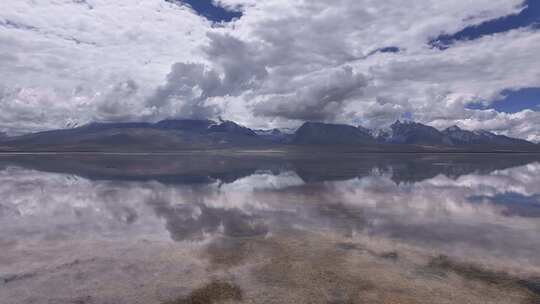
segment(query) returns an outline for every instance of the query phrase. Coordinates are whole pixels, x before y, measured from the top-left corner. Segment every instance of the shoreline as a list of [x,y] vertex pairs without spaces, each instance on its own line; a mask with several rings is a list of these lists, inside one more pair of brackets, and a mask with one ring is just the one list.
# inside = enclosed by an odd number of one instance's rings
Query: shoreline
[[303,155],[307,153],[314,155],[328,155],[332,154],[339,155],[349,155],[353,154],[360,155],[413,155],[417,154],[422,155],[479,155],[483,154],[492,155],[540,155],[540,151],[356,151],[338,150],[334,151],[324,150],[320,151],[296,150],[242,150],[213,149],[209,150],[194,150],[172,151],[81,151],[0,151],[0,156],[5,155],[135,155],[139,155],[143,156],[148,155],[185,155],[202,154],[207,155],[246,154],[259,155],[263,154],[284,155]]

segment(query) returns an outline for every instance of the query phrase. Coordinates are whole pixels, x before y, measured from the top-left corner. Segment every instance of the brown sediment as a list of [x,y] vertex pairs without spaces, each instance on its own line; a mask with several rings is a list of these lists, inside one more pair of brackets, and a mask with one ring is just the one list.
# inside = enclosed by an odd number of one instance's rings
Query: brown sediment
[[362,250],[362,248],[359,248],[357,244],[345,242],[341,242],[343,243],[337,243],[336,245],[337,249],[342,250],[348,251],[349,250]]
[[15,274],[7,275],[3,277],[0,277],[0,281],[6,284],[16,281],[32,278],[36,276],[38,274],[34,273],[24,273],[20,274]]
[[347,252],[336,251],[336,247],[329,243],[320,243],[316,240],[307,238],[303,239],[295,238],[286,238],[273,241],[274,250],[268,260],[255,268],[253,273],[260,284],[268,288],[281,291],[275,293],[284,295],[283,300],[290,300],[295,299],[299,303],[325,303],[342,304],[357,303],[356,299],[362,292],[375,289],[374,285],[362,275],[347,271]]
[[389,260],[393,260],[394,261],[399,259],[399,255],[398,252],[394,251],[390,251],[388,252],[384,252],[378,255],[381,258]]
[[[538,282],[530,279],[520,279],[503,272],[485,270],[473,264],[458,263],[444,256],[433,258],[425,253],[417,252],[410,248],[398,248],[390,244],[373,243],[369,240],[361,241],[333,234],[329,235],[302,231],[287,231],[283,233],[274,232],[272,236],[241,238],[224,237],[215,240],[205,248],[205,254],[213,270],[234,273],[243,290],[243,300],[247,303],[348,304],[427,303],[492,303],[505,304],[509,303],[540,304],[538,296]],[[173,304],[193,303],[184,298],[182,302],[173,302]]]
[[259,258],[263,258],[274,255],[278,251],[278,246],[273,238],[267,238],[263,236],[256,236],[254,237],[237,238],[229,237],[225,237],[217,238],[205,248],[204,255],[208,260],[214,269],[226,269],[247,264]]
[[[0,298],[14,298],[16,303],[30,302],[35,296],[45,292],[47,297],[44,301],[52,303],[149,303],[184,304],[254,303],[335,304],[451,304],[458,303],[481,304],[539,304],[538,295],[540,280],[515,276],[502,272],[486,270],[474,264],[467,264],[456,261],[454,257],[433,257],[429,253],[371,239],[350,238],[332,234],[300,231],[289,231],[264,237],[242,238],[217,237],[210,243],[186,251],[181,245],[158,247],[161,243],[138,243],[121,251],[123,255],[119,259],[117,244],[110,251],[103,245],[97,246],[93,243],[81,248],[103,248],[98,252],[72,259],[62,259],[52,272],[45,271],[39,272],[40,278],[28,278],[21,282],[3,286],[0,279]],[[87,279],[80,281],[82,288],[77,290],[78,298],[73,299],[72,289],[65,289],[66,278],[72,279],[77,273],[84,273]],[[28,295],[28,290],[33,291],[32,298],[19,295]],[[99,284],[90,289],[83,284]]]
[[220,239],[208,245],[206,249],[206,253],[212,265],[216,267],[223,267],[227,268],[239,265],[247,258],[252,250],[251,249],[252,245],[250,241],[245,239],[232,239],[228,238],[226,239]]
[[508,285],[514,283],[515,280],[507,274],[503,272],[498,272],[485,269],[473,264],[455,261],[444,255],[440,255],[431,259],[428,265],[428,267],[446,271],[451,271],[465,278],[472,280],[478,280],[485,283],[501,285]]
[[[320,236],[313,238],[308,235],[292,235],[276,235],[263,241],[273,248],[269,255],[260,257],[254,264],[251,273],[255,280],[246,283],[245,300],[250,303],[312,303],[330,304],[415,303],[494,303],[505,304],[510,303],[537,304],[536,295],[516,279],[513,284],[506,286],[487,283],[494,278],[483,281],[476,280],[473,276],[445,275],[434,277],[418,276],[415,272],[415,268],[420,266],[419,261],[425,261],[426,256],[410,258],[417,253],[401,252],[384,248],[371,249],[369,244],[338,239],[333,242]],[[448,273],[449,269],[437,268],[435,259],[430,267],[441,273]]]
[[520,285],[526,288],[531,292],[537,295],[538,300],[539,299],[538,303],[540,303],[540,277],[534,277],[536,278],[520,279],[518,282]]
[[211,304],[226,301],[242,301],[242,290],[237,286],[229,282],[216,281],[212,281],[206,285],[193,291],[186,297],[175,300],[171,302],[167,302],[166,304]]
[[528,303],[540,304],[540,278],[520,278],[511,275],[505,272],[488,270],[474,264],[456,261],[444,255],[441,255],[434,258],[429,262],[428,267],[449,272],[455,273],[466,279],[478,281],[502,288],[515,289],[524,289],[530,296],[530,302]]
[[370,255],[381,258],[382,259],[391,260],[395,261],[399,259],[399,255],[397,251],[393,251],[379,252],[357,245],[359,244],[345,242],[341,242],[336,244],[336,248],[340,250],[347,251],[357,251],[370,254]]

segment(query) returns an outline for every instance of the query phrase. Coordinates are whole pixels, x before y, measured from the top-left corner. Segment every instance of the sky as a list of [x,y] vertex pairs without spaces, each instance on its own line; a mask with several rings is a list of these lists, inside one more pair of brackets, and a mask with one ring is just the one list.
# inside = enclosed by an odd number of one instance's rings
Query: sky
[[481,129],[540,142],[540,2],[533,0],[409,0],[405,6],[401,0],[215,0],[3,0],[0,12],[0,131],[14,134],[81,125],[89,122],[154,121],[169,118],[221,118],[235,121],[252,128],[297,127],[305,120],[352,124],[372,128],[386,128],[398,119],[412,119],[441,129],[454,125],[473,130]]

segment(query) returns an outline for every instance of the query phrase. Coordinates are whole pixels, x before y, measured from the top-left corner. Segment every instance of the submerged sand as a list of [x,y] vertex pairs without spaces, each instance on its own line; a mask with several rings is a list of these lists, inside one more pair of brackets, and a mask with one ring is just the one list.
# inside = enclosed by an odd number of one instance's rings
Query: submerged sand
[[460,261],[382,240],[355,238],[301,231],[289,232],[238,238],[216,235],[202,242],[171,243],[142,240],[126,242],[120,241],[42,241],[31,244],[20,243],[2,244],[0,295],[1,303],[118,303],[142,304],[219,303],[488,303],[540,303],[540,280],[535,279],[537,273],[528,273],[522,269],[501,269],[495,265],[487,266]]
[[94,156],[86,158],[57,157],[46,159],[35,157],[0,161],[0,304],[125,304],[300,303],[342,304],[360,303],[540,303],[540,162],[535,160],[479,157],[408,157],[336,160],[302,159],[290,162],[279,159],[171,157],[131,158]]

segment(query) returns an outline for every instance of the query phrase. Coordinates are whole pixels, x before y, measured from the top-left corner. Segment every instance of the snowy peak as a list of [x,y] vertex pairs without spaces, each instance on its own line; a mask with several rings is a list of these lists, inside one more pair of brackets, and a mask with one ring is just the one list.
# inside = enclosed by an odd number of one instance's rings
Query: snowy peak
[[191,149],[205,149],[256,146],[278,144],[332,146],[356,146],[375,147],[382,150],[400,151],[399,145],[414,145],[418,148],[435,148],[439,150],[451,147],[452,151],[459,148],[487,151],[494,150],[508,150],[525,151],[539,146],[525,140],[512,138],[483,130],[469,131],[453,126],[441,131],[430,126],[414,122],[395,122],[389,129],[372,130],[359,126],[313,122],[306,122],[295,132],[286,129],[254,130],[230,121],[188,120],[164,120],[156,123],[140,122],[92,123],[83,126],[35,133],[12,137],[6,137],[0,134],[1,149],[12,151],[30,151],[42,149],[53,151],[75,150],[102,151],[146,150],[153,151]]
[[455,125],[452,126],[446,129],[446,131],[451,132],[458,132],[463,131],[459,126]]
[[403,144],[437,145],[446,144],[445,139],[442,133],[433,127],[429,126],[419,123],[409,121],[401,122],[398,119],[391,127],[391,135],[387,138],[387,142]]
[[294,130],[288,129],[280,129],[276,128],[274,129],[264,130],[260,129],[258,130],[254,130],[254,131],[258,136],[271,142],[280,143],[284,143],[288,142],[294,133]]
[[498,135],[494,133],[484,130],[469,131],[461,129],[458,127],[450,127],[443,131],[444,135],[449,138],[453,145],[499,145],[503,146],[510,145],[528,145],[533,144],[527,141],[519,139],[513,138],[508,137],[503,135]]
[[167,130],[173,130],[196,131],[204,131],[208,130],[211,126],[216,125],[216,122],[209,120],[201,120],[187,119],[179,120],[170,119],[166,120],[162,120],[155,124],[156,128]]
[[209,131],[211,132],[226,133],[242,135],[252,136],[254,137],[258,135],[252,130],[248,128],[231,121],[223,121],[219,124],[210,126]]
[[474,132],[461,129],[457,126],[453,126],[446,129],[441,133],[445,136],[455,145],[464,144],[481,144],[485,142],[483,136]]

